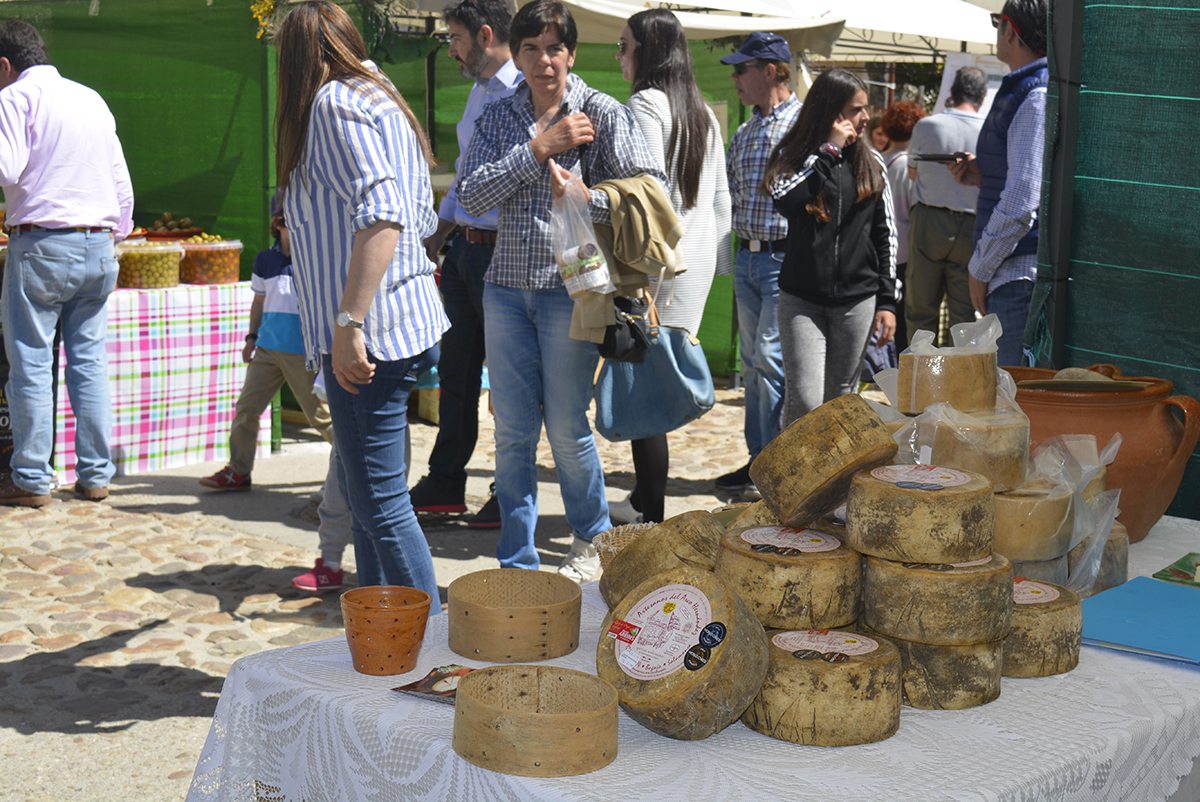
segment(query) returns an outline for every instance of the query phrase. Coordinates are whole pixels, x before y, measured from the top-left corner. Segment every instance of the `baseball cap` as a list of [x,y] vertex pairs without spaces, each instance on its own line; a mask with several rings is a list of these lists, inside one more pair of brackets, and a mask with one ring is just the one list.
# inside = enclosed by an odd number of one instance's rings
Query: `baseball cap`
[[780,61],[791,63],[791,54],[787,42],[783,37],[773,33],[753,32],[745,40],[736,52],[719,59],[722,64],[733,65],[756,59]]

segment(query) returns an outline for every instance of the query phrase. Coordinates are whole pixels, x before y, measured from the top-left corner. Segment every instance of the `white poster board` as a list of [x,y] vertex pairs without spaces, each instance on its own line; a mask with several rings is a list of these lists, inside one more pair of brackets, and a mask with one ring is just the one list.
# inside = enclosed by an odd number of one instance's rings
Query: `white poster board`
[[950,95],[950,89],[958,70],[964,67],[977,67],[987,73],[989,90],[980,113],[986,116],[990,109],[993,97],[998,90],[1002,79],[1009,70],[1006,65],[994,56],[955,52],[947,54],[940,91],[934,108],[936,113],[947,109],[946,102]]

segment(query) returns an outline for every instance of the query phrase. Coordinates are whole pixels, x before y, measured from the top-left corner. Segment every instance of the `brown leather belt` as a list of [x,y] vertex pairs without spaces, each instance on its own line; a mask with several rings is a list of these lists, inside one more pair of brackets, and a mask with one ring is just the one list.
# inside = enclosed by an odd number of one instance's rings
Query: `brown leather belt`
[[463,226],[462,231],[468,242],[472,244],[483,245],[495,245],[497,238],[497,232],[494,230],[481,229]]

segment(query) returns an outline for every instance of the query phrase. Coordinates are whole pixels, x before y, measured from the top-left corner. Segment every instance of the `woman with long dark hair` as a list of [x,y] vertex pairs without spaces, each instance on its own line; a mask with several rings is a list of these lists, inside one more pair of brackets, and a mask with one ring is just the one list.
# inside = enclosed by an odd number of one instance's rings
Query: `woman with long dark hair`
[[897,291],[895,272],[896,236],[891,196],[881,156],[869,147],[863,135],[868,121],[866,84],[847,70],[835,69],[819,75],[810,90],[795,124],[771,153],[762,184],[789,223],[786,254],[780,273],[779,327],[785,370],[785,426],[835,396],[854,392],[869,336],[883,347],[894,334]]
[[322,366],[342,469],[342,488],[351,509],[359,585],[406,585],[426,591],[432,598],[431,613],[441,611],[430,551],[410,503],[406,479],[405,421],[408,396],[420,375],[437,362],[437,342],[448,326],[422,241],[437,228],[428,165],[431,154],[425,134],[401,95],[368,58],[362,38],[345,11],[329,1],[315,0],[294,6],[274,39],[279,55],[276,124],[277,174],[291,237],[302,330],[309,367]]
[[[649,291],[654,298],[661,323],[697,334],[714,274],[732,273],[731,210],[719,124],[698,90],[685,31],[674,14],[664,9],[651,9],[632,15],[620,37],[616,58],[622,65],[622,76],[632,84],[628,104],[661,169],[670,177],[672,204],[686,232],[678,244],[688,269],[673,280],[650,280]],[[662,521],[669,462],[666,433],[654,437],[631,441],[637,485],[628,499],[609,506],[613,522]]]

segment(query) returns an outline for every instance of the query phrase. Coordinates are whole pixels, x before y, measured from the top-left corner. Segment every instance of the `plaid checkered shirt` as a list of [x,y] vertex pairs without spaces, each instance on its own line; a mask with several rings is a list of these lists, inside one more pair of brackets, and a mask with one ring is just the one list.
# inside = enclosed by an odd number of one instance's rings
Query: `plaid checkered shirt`
[[[529,143],[537,134],[530,89],[524,82],[511,97],[500,99],[487,106],[476,125],[457,185],[458,202],[468,213],[477,216],[498,207],[497,243],[485,281],[520,290],[554,289],[563,286],[551,247],[550,224],[552,205],[548,163],[538,165]],[[581,161],[585,185],[651,173],[669,188],[667,178],[657,164],[630,110],[614,98],[589,88],[577,75],[569,74],[561,107],[555,121],[575,112],[586,112],[595,130],[594,142],[552,156],[555,163],[569,170]],[[607,194],[592,190],[589,211],[594,223],[610,223]]]
[[787,220],[776,210],[771,196],[763,192],[760,186],[771,151],[786,132],[794,125],[802,104],[792,93],[788,99],[776,106],[764,118],[755,107],[751,117],[736,130],[730,142],[726,159],[728,182],[732,203],[732,228],[739,238],[772,241],[785,239],[788,231]]

